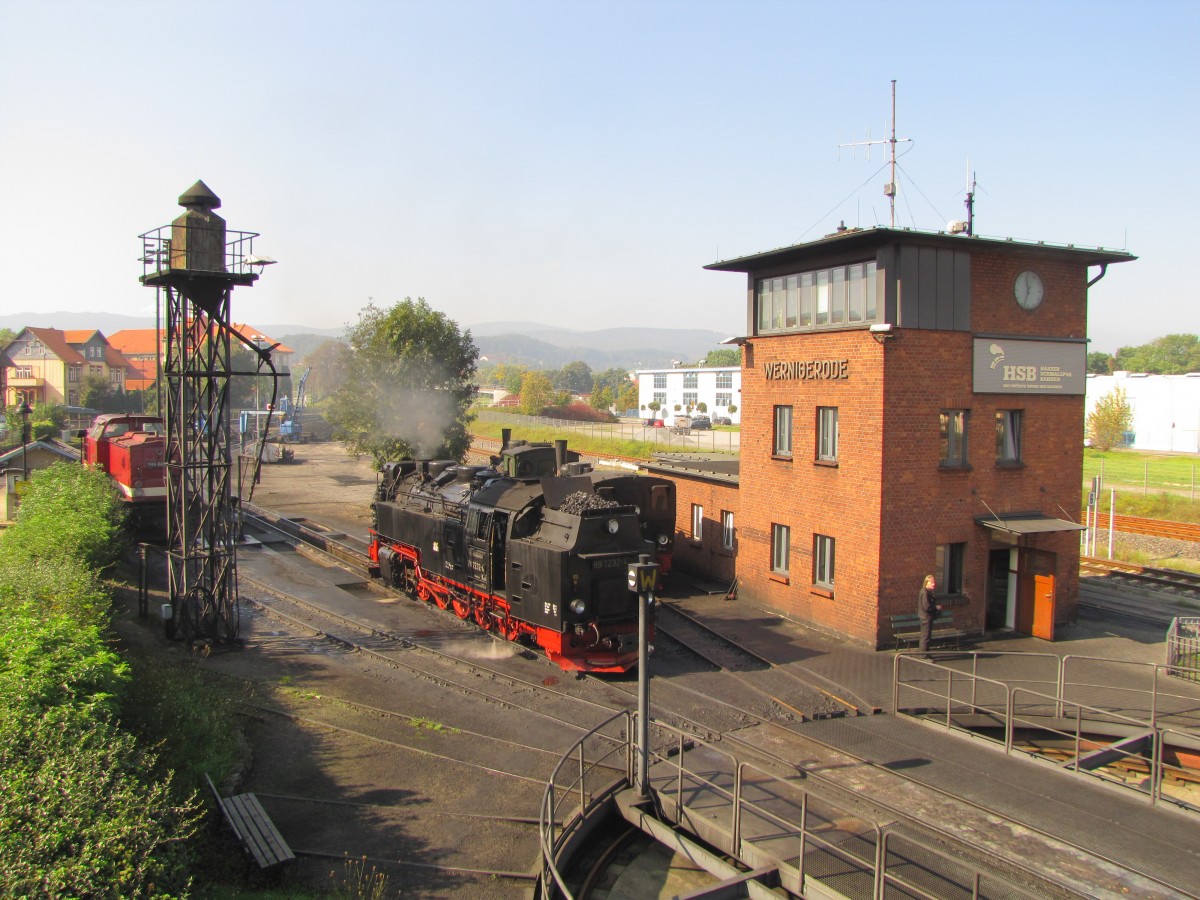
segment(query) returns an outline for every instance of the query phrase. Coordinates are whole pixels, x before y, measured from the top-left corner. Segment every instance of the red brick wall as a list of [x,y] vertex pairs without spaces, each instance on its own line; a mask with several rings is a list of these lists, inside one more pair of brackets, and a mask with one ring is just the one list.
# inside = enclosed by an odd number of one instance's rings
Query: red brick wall
[[[674,550],[674,567],[695,576],[707,579],[724,587],[731,585],[734,579],[738,546],[737,540],[739,491],[736,485],[673,475],[676,486],[676,532]],[[735,532],[734,551],[723,549],[721,511],[734,512]],[[703,520],[700,540],[696,540],[692,534],[692,504],[699,504],[703,509]]]
[[[741,597],[871,645],[886,646],[890,641],[889,615],[914,612],[922,577],[933,570],[937,545],[966,542],[964,597],[953,611],[958,626],[977,632],[984,627],[988,554],[994,535],[974,519],[989,512],[1038,512],[1064,519],[1080,508],[1084,397],[972,393],[972,342],[974,334],[1080,338],[1086,334],[1086,268],[1079,263],[1047,256],[1001,252],[972,255],[972,332],[897,329],[882,345],[864,330],[753,338],[745,356],[742,387],[743,415],[737,569]],[[1074,619],[1078,587],[1078,534],[1065,532],[1028,537],[1025,544],[1057,554],[1057,622]],[[944,409],[968,409],[968,469],[940,469],[939,412]],[[767,380],[763,365],[776,361],[847,359],[849,377],[843,380]],[[995,459],[995,414],[998,409],[1022,409],[1022,467],[997,467]],[[815,464],[816,407],[835,406],[839,409],[839,459],[836,468]],[[813,534],[831,535],[836,541],[836,574],[833,595],[812,586]],[[793,459],[773,459],[773,407],[779,403],[793,406]],[[1021,310],[1013,297],[1013,281],[1025,268],[1038,272],[1045,286],[1045,300],[1036,311]],[[791,526],[790,576],[784,580],[770,573],[771,523]],[[680,492],[680,520],[686,521],[691,506]]]
[[[863,330],[755,338],[743,374],[743,419],[741,452],[738,575],[741,598],[773,607],[785,614],[869,643],[875,640],[879,566],[880,469],[882,461],[882,404],[884,347]],[[791,360],[847,360],[846,379],[767,379],[763,370],[767,363]],[[836,467],[816,464],[816,409],[825,405],[839,408],[839,458]],[[835,590],[832,596],[812,584],[814,533],[835,538]],[[774,406],[793,406],[792,459],[772,459]],[[791,530],[790,572],[785,581],[771,572],[771,524],[788,525]]]

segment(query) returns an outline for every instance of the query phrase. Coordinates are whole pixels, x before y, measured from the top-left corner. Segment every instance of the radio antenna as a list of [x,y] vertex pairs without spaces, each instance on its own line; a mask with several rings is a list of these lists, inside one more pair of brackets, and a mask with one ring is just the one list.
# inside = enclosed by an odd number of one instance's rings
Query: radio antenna
[[851,143],[839,144],[839,148],[864,146],[868,148],[868,160],[870,145],[886,144],[890,145],[890,176],[889,181],[884,187],[884,194],[889,198],[890,210],[889,227],[895,227],[895,199],[897,190],[896,173],[896,143],[912,143],[912,139],[904,138],[899,140],[896,136],[896,82],[894,78],[891,82],[891,137],[886,140],[869,140]]

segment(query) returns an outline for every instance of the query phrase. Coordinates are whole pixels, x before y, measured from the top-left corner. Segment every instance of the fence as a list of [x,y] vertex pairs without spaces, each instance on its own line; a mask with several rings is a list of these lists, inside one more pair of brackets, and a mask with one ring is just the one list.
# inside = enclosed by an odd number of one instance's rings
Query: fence
[[559,435],[565,437],[574,434],[602,440],[621,441],[640,441],[653,444],[657,452],[706,452],[735,454],[740,452],[740,431],[706,430],[693,430],[680,434],[667,427],[652,427],[630,422],[602,423],[577,421],[488,410],[481,410],[475,414],[478,421],[499,423],[514,428],[514,438],[521,439],[520,428],[550,427]]
[[1184,458],[1149,460],[1132,456],[1127,460],[1089,457],[1085,455],[1083,466],[1084,484],[1089,490],[1094,478],[1099,478],[1102,487],[1124,490],[1139,490],[1143,493],[1167,493],[1189,496],[1192,500],[1197,498],[1197,465]]
[[1194,682],[1200,682],[1200,674],[1197,670],[1200,666],[1200,617],[1175,617],[1167,634],[1167,664],[1172,675]]
[[[1152,804],[1166,800],[1194,810],[1200,809],[1196,795],[1187,790],[1194,773],[1175,753],[1175,748],[1195,746],[1200,734],[1197,712],[1200,693],[1177,679],[1197,680],[1200,669],[1187,666],[1055,654],[975,652],[928,661],[906,653],[895,657],[892,708],[949,729],[966,730],[977,736],[987,736],[981,729],[1000,731],[1005,754],[1020,752],[1043,758],[1037,734],[1053,736],[1050,742],[1068,748],[1062,768],[1117,783],[1147,795]],[[1026,747],[1019,746],[1021,732],[1034,734]],[[1110,743],[1095,735],[1117,735]]]
[[[781,885],[796,895],[880,898],[902,896],[932,900],[939,897],[1031,897],[1040,895],[945,849],[935,849],[925,837],[907,831],[895,820],[882,825],[868,819],[857,799],[837,800],[814,792],[808,778],[794,774],[783,778],[681,730],[652,721],[651,778],[662,819],[687,825],[726,858],[753,859],[757,867],[776,867]],[[632,783],[636,716],[624,710],[597,726],[565,754],[550,777],[540,812],[541,896],[550,900],[574,898],[560,865],[587,841],[601,808]],[[738,870],[726,863],[705,864],[710,853],[694,845],[695,861],[714,874],[714,882]],[[1076,894],[1068,886],[1056,884],[1063,897]]]

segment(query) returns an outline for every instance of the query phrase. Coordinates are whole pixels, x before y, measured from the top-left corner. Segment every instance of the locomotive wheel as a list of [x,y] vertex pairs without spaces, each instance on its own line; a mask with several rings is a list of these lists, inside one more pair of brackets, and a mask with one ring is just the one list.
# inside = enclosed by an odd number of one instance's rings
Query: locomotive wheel
[[521,633],[519,625],[517,621],[508,616],[499,620],[499,628],[504,637],[508,640],[515,641],[519,638]]
[[450,602],[456,615],[463,620],[467,620],[471,618],[471,609],[469,601],[452,596]]
[[483,604],[477,604],[473,610],[473,619],[483,630],[490,631],[494,628],[496,623],[489,611]]

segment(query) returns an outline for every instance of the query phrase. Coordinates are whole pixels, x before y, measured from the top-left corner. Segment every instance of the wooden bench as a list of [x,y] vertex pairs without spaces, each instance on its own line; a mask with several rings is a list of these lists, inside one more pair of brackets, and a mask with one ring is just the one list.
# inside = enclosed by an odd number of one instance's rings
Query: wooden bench
[[253,793],[246,793],[223,798],[206,773],[206,778],[226,821],[261,868],[267,869],[296,858],[295,854],[283,838]]
[[[919,615],[911,614],[890,615],[890,623],[897,651],[908,643],[918,646],[921,632]],[[956,649],[967,633],[954,626],[952,613],[943,612],[934,617],[931,643],[953,643]]]

